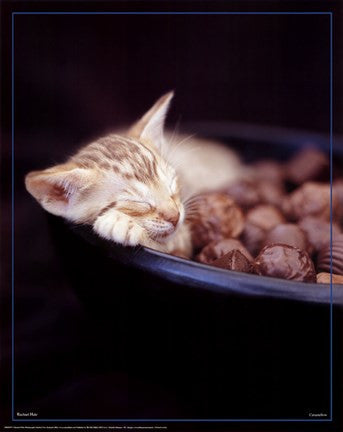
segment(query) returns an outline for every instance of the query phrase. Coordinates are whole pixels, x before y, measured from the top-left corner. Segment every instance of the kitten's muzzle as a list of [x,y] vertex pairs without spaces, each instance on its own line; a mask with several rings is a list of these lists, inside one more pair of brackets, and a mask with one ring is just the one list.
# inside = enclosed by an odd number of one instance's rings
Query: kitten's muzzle
[[162,212],[159,213],[159,217],[164,221],[170,223],[171,223],[175,228],[178,223],[180,219],[180,213],[177,209],[176,211]]
[[175,226],[169,222],[164,221],[160,220],[148,220],[144,222],[144,227],[147,231],[149,236],[153,239],[158,241],[159,239],[163,239],[174,233],[175,229]]

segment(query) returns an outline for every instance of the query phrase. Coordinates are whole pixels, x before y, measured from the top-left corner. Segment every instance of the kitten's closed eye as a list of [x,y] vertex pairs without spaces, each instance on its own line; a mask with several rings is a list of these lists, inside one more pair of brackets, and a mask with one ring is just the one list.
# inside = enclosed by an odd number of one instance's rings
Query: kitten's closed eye
[[117,209],[130,216],[142,216],[147,214],[153,211],[153,206],[147,202],[135,200],[123,200],[118,202]]
[[[160,98],[146,114],[125,134],[110,134],[91,143],[82,148],[65,163],[42,171],[32,172],[26,176],[26,188],[41,204],[46,210],[56,215],[62,216],[74,222],[92,224],[94,229],[100,236],[118,243],[133,246],[139,244],[156,248],[160,250],[167,250],[167,243],[172,242],[179,234],[184,237],[185,227],[181,230],[184,219],[184,211],[181,199],[177,173],[160,152],[165,141],[163,134],[164,121],[173,93],[168,93]],[[186,255],[191,253],[190,236],[187,236],[187,250]]]

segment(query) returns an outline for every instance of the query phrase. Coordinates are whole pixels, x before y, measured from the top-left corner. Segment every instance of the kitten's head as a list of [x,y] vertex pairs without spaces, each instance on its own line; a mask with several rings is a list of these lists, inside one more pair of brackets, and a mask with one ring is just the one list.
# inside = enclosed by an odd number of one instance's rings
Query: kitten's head
[[175,170],[163,157],[161,153],[164,138],[163,133],[164,122],[170,101],[173,96],[172,92],[161,97],[145,115],[124,135],[109,135],[84,147],[64,164],[58,165],[48,169],[29,173],[25,180],[27,189],[49,213],[61,216],[75,222],[94,223],[97,218],[113,208],[130,216],[145,229],[150,237],[156,240],[161,240],[174,232],[179,223],[183,220],[184,212]]

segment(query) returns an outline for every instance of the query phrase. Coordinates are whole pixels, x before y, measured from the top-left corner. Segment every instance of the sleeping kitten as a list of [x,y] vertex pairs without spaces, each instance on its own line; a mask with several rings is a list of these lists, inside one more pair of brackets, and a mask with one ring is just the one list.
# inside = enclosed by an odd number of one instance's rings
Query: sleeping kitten
[[[65,163],[42,171],[35,171],[28,174],[25,180],[27,190],[35,197],[45,210],[74,222],[91,224],[95,232],[106,239],[125,245],[135,246],[139,244],[170,253],[175,250],[189,257],[192,251],[190,233],[187,225],[184,221],[185,213],[180,187],[180,181],[184,183],[183,191],[190,195],[206,190],[218,189],[236,178],[239,172],[240,163],[234,153],[220,145],[207,141],[190,139],[193,149],[190,153],[186,138],[170,149],[170,140],[165,139],[163,131],[165,118],[173,93],[171,92],[160,98],[146,114],[125,134],[112,134],[102,138],[82,148]],[[174,152],[172,159],[182,162],[176,170],[163,154]]]

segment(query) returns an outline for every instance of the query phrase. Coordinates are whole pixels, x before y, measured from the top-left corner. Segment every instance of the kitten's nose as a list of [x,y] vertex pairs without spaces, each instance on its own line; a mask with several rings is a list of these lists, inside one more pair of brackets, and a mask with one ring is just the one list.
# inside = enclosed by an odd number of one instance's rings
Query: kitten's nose
[[163,211],[161,214],[161,218],[165,221],[170,222],[175,227],[177,224],[179,220],[180,216],[180,212],[176,209],[174,210]]

